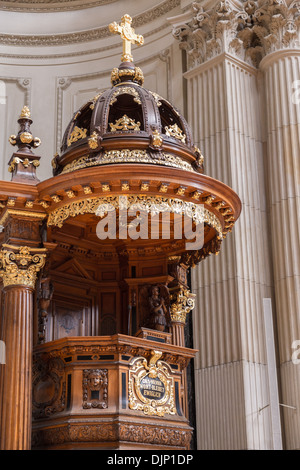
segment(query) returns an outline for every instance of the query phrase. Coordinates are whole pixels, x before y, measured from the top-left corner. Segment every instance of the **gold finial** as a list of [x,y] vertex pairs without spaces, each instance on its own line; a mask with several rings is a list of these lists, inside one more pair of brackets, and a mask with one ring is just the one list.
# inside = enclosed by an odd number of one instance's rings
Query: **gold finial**
[[131,54],[131,44],[135,43],[139,45],[143,45],[145,39],[140,35],[136,35],[133,28],[131,27],[132,19],[127,13],[121,18],[121,24],[119,25],[115,22],[109,24],[109,28],[110,32],[115,33],[119,33],[123,41],[123,54],[121,58],[121,62],[132,62],[133,58]]
[[20,119],[25,118],[31,118],[31,114],[28,106],[24,106],[22,109],[20,116]]

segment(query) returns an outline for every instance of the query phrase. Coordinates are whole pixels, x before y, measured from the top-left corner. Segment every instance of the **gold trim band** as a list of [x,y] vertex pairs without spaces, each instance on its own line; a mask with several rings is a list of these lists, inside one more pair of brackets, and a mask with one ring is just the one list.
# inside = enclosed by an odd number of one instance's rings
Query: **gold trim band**
[[64,223],[68,218],[89,213],[94,214],[100,217],[104,217],[107,212],[119,209],[126,210],[130,207],[137,210],[141,210],[153,214],[163,212],[170,212],[184,215],[191,218],[196,224],[205,223],[213,227],[217,232],[220,238],[222,238],[222,226],[216,215],[212,213],[201,204],[197,204],[179,199],[160,196],[133,195],[123,196],[103,195],[85,199],[81,199],[62,206],[49,213],[47,225],[52,226],[62,227]]
[[121,150],[112,150],[108,151],[103,154],[93,158],[88,155],[83,156],[66,165],[60,174],[64,174],[89,167],[107,164],[126,163],[146,163],[165,166],[172,167],[191,172],[195,172],[195,171],[190,163],[174,155],[166,153],[163,153],[163,158],[154,158],[145,150],[134,150],[125,149]]

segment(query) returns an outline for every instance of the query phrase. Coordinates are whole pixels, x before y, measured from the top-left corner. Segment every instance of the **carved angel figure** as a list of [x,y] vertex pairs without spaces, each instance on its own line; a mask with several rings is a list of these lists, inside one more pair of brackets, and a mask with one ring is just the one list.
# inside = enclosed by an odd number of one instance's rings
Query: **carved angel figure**
[[168,288],[163,285],[153,285],[149,286],[146,286],[141,290],[140,295],[141,317],[143,318],[143,322],[142,326],[161,331],[165,331],[166,327],[169,326],[170,321],[169,304],[169,295]]

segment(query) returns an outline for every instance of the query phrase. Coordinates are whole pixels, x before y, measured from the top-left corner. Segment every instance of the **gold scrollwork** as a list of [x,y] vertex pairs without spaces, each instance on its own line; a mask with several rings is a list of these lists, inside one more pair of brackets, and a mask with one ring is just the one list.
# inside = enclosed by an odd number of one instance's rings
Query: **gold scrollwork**
[[176,123],[174,125],[167,127],[169,126],[165,126],[165,132],[167,136],[173,137],[185,143],[186,137],[185,133],[184,135],[182,129],[180,129]]
[[122,163],[146,163],[167,166],[181,169],[186,171],[193,172],[195,171],[190,163],[174,155],[166,153],[163,153],[163,158],[156,158],[145,150],[135,150],[124,149],[120,150],[112,150],[104,152],[105,153],[95,158],[90,158],[89,155],[85,155],[66,165],[62,170],[62,174],[89,167],[107,164]]
[[46,255],[46,249],[30,248],[26,246],[19,247],[3,244],[2,250],[0,253],[0,275],[3,279],[4,287],[12,285],[25,285],[34,288],[38,272],[41,270],[45,263]]
[[95,105],[97,101],[103,93],[104,92],[101,92],[99,93],[95,96],[94,97],[91,101],[91,102],[90,106],[89,106],[91,110],[94,110]]
[[39,160],[31,160],[31,161],[27,158],[23,160],[22,159],[18,157],[14,157],[9,166],[8,169],[9,172],[13,172],[16,166],[21,162],[26,169],[31,163],[36,169],[40,164]]
[[174,380],[170,366],[166,362],[159,360],[163,354],[159,351],[151,351],[151,357],[148,363],[146,359],[141,357],[136,358],[132,361],[129,373],[129,408],[133,410],[140,411],[147,415],[158,416],[162,417],[166,414],[175,415],[176,411],[174,393]]
[[75,126],[68,139],[67,144],[69,146],[73,143],[77,141],[86,137],[87,137],[87,129],[83,129],[78,127],[79,126]]
[[9,143],[14,146],[15,144],[16,146],[16,134],[15,136],[14,134],[10,136],[9,139]]
[[126,131],[129,130],[140,130],[140,122],[135,122],[135,120],[130,118],[125,114],[120,118],[113,123],[109,123],[111,130],[111,132],[116,132],[120,130]]
[[178,292],[171,294],[171,304],[170,309],[171,321],[183,323],[185,324],[186,320],[186,316],[195,306],[195,299],[196,295],[192,293],[187,289],[181,286]]
[[110,105],[114,104],[117,100],[117,97],[120,95],[127,94],[133,96],[135,102],[139,104],[141,104],[141,101],[138,92],[132,87],[127,86],[123,86],[116,89],[113,93],[110,100]]
[[[216,215],[204,208],[202,204],[195,204],[195,203],[175,198],[169,198],[161,196],[135,195],[123,196],[126,198],[110,195],[104,195],[75,201],[60,207],[49,213],[48,222],[48,226],[55,226],[62,227],[65,221],[70,217],[75,217],[82,214],[91,213],[103,218],[109,210],[117,210],[120,208],[125,209],[130,207],[135,210],[145,211],[154,215],[163,212],[177,213],[191,218],[196,224],[205,223],[213,227],[217,232],[220,237],[222,237],[222,226]],[[104,191],[104,184],[102,188]]]
[[35,137],[33,140],[33,145],[36,149],[39,145],[40,147],[41,141],[41,139],[39,137]]
[[144,82],[144,76],[142,70],[138,67],[133,68],[135,69],[124,69],[114,68],[111,73],[111,82],[113,86],[120,85],[121,87],[120,78],[123,77],[129,77],[137,84],[142,86]]

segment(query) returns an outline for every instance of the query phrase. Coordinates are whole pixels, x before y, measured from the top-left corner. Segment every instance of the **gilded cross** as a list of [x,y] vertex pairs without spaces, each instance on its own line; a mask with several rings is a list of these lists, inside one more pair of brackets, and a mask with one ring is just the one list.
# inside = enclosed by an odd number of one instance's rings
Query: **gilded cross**
[[144,41],[143,36],[135,34],[134,29],[131,27],[132,19],[127,13],[121,18],[121,23],[119,26],[115,21],[109,25],[109,30],[114,33],[119,33],[123,41],[123,54],[121,58],[122,62],[132,62],[133,58],[131,54],[131,44],[135,43],[139,45],[143,45]]

